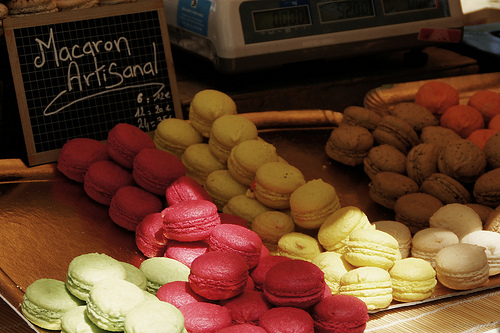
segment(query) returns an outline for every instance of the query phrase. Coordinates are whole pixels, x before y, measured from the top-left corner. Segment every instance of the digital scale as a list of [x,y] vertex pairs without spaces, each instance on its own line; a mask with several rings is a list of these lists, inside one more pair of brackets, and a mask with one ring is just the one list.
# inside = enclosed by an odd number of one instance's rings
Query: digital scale
[[275,67],[285,64],[318,59],[346,58],[350,56],[395,50],[422,48],[444,42],[457,42],[461,39],[463,24],[463,15],[460,0],[163,0],[169,29],[169,37],[172,44],[209,60],[218,71],[233,73]]

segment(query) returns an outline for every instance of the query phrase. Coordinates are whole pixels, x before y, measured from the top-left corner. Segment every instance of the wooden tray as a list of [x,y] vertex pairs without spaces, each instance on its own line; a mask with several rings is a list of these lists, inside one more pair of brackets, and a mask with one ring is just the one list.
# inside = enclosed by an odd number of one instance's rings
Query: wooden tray
[[[18,160],[0,160],[0,219],[2,226],[0,241],[2,248],[0,252],[0,292],[9,303],[19,310],[24,292],[29,284],[40,278],[50,278],[65,280],[68,266],[71,260],[78,255],[91,252],[105,253],[115,258],[138,266],[145,258],[136,247],[133,233],[125,230],[113,223],[108,216],[108,208],[93,201],[86,195],[81,184],[70,181],[58,172],[54,163],[31,168],[27,168]],[[377,205],[367,195],[369,179],[360,167],[350,167],[334,162],[327,157],[324,151],[324,146],[333,128],[327,128],[266,130],[261,131],[260,136],[265,140],[275,145],[279,154],[291,164],[300,169],[308,180],[320,178],[336,187],[342,206],[353,205],[363,210],[371,221],[394,219],[394,212]],[[435,293],[428,301],[452,297],[460,294],[439,285]],[[500,275],[491,279],[486,289],[500,287]],[[393,304],[389,309],[423,303],[419,302],[410,304]],[[472,293],[480,290],[471,290]]]

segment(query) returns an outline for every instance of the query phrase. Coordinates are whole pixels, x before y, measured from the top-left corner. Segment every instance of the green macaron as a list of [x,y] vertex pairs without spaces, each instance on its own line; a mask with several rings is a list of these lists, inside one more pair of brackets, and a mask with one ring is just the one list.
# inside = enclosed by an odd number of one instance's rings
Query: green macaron
[[172,304],[158,300],[146,301],[138,305],[129,311],[125,318],[124,333],[140,333],[144,332],[153,333],[179,333],[184,332],[184,317],[179,309],[178,309]]
[[62,316],[61,321],[61,333],[104,333],[108,331],[106,331],[96,326],[88,317],[86,313],[86,305],[82,305],[71,309]]
[[82,305],[83,302],[71,294],[67,289],[64,282],[53,279],[43,278],[35,281],[28,286],[25,292],[21,306],[21,312],[30,322],[42,328],[52,330],[61,330],[61,318],[65,312],[75,307]]
[[142,262],[139,269],[143,272],[147,279],[147,291],[154,295],[156,295],[157,290],[162,286],[167,283],[175,281],[188,281],[190,272],[190,268],[177,260],[165,257],[151,257]]
[[90,290],[97,281],[107,278],[125,279],[127,275],[126,269],[121,262],[105,254],[95,253],[88,253],[76,257],[70,262],[67,273],[66,285],[69,291],[79,299],[86,301]]
[[126,276],[125,280],[131,282],[136,285],[140,288],[144,290],[146,290],[147,282],[146,276],[144,274],[140,269],[133,265],[129,263],[125,262],[121,262],[124,267],[125,267],[126,271]]
[[134,284],[122,279],[111,278],[98,281],[91,289],[89,295],[86,308],[88,318],[97,326],[105,330],[115,332],[121,332],[124,328],[125,317],[132,308],[146,300],[146,292]]

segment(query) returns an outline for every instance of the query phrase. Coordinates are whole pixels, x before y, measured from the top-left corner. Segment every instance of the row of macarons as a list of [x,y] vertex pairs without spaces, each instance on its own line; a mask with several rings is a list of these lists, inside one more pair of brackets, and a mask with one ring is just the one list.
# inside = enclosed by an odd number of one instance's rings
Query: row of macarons
[[[139,268],[116,260],[104,254],[90,253],[77,256],[69,263],[66,281],[44,278],[36,280],[27,287],[21,308],[22,313],[29,321],[42,328],[69,333],[86,331],[93,332],[151,332],[182,333],[281,332],[289,327],[300,333],[329,332],[340,329],[350,332],[363,332],[369,318],[366,304],[355,296],[327,294],[322,271],[310,262],[277,256],[263,256],[263,262],[250,272],[243,256],[225,251],[213,251],[198,257],[190,268],[175,260],[163,257],[150,258],[142,262]],[[261,290],[254,288],[253,281],[260,281]]]

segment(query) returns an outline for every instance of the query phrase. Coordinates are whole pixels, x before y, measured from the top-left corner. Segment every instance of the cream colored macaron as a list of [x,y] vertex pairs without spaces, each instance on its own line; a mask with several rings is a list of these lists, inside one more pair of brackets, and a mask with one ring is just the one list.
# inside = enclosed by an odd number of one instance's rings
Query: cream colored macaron
[[243,194],[234,196],[229,200],[223,208],[222,212],[238,216],[246,220],[249,227],[251,228],[253,222],[256,217],[261,214],[268,211],[273,211],[273,209],[266,206],[259,201],[246,195],[247,194]]
[[202,185],[204,185],[207,177],[212,172],[216,170],[222,170],[226,169],[225,164],[220,162],[215,155],[211,152],[207,143],[199,143],[188,146],[182,155],[181,160],[186,168],[186,175],[194,179]]
[[481,230],[470,233],[466,235],[462,238],[461,243],[475,244],[484,248],[487,256],[489,267],[489,275],[492,276],[500,273],[500,233],[492,231],[485,230]]
[[430,227],[444,228],[453,231],[458,237],[460,239],[470,232],[481,230],[483,229],[482,221],[479,215],[470,207],[463,204],[454,203],[452,204],[448,204],[440,208],[430,217],[429,222]]
[[305,229],[319,229],[328,216],[330,215],[341,207],[338,195],[333,185],[325,182],[321,179],[314,179],[297,188],[291,195],[290,200],[290,209],[294,220],[297,225]]
[[180,158],[184,152],[189,146],[203,142],[203,136],[188,121],[176,118],[169,118],[161,121],[157,126],[154,132],[153,140],[157,148],[171,153]]
[[248,191],[249,187],[240,183],[233,178],[231,174],[226,168],[222,170],[216,170],[211,172],[206,178],[204,187],[208,194],[211,196],[219,211],[222,211],[224,207],[230,199],[238,195],[243,195]]
[[237,114],[237,108],[233,99],[229,96],[221,91],[210,89],[205,89],[196,93],[191,102],[189,108],[189,119],[194,127],[205,137],[209,137],[213,122],[218,118],[224,115]]
[[450,230],[442,228],[426,228],[417,232],[413,237],[412,241],[411,256],[414,257],[423,259],[429,262],[435,268],[435,258],[438,252],[443,248],[447,246],[459,243],[459,239],[457,235]]
[[489,279],[489,267],[487,257],[483,247],[473,244],[459,243],[442,248],[436,255],[436,272],[438,281],[448,288],[458,290],[468,290],[480,287],[487,283]]

